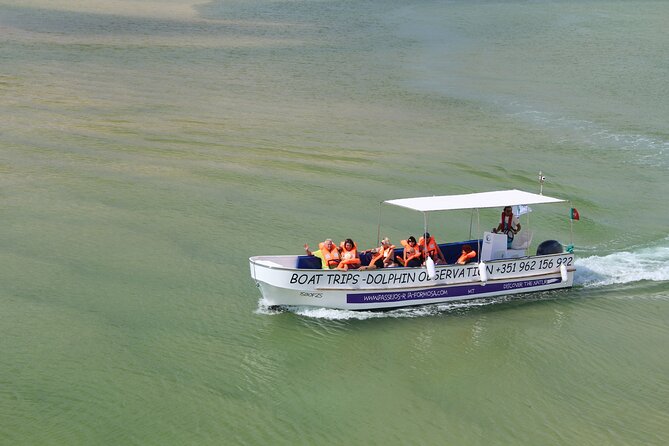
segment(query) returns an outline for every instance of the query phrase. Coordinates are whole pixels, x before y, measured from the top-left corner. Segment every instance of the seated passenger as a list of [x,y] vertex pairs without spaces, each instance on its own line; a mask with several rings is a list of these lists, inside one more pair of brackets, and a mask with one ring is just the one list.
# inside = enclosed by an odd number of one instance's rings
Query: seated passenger
[[320,258],[321,260],[323,269],[332,269],[337,267],[340,262],[341,258],[339,250],[332,240],[333,239],[327,239],[323,242],[319,243],[319,250],[311,252],[308,244],[303,245],[307,255],[312,255]]
[[501,221],[497,227],[493,229],[493,233],[503,233],[507,235],[507,248],[511,248],[512,243],[515,235],[521,230],[521,226],[517,217],[513,213],[511,206],[506,206],[503,211],[501,215]]
[[[423,237],[420,238],[418,243],[423,253],[424,260],[426,260],[428,256],[431,257],[435,264],[445,264],[447,263],[443,254],[435,240],[430,234],[426,232]],[[426,244],[425,240],[427,240],[427,249]]]
[[356,269],[360,267],[361,261],[358,255],[357,250],[357,245],[352,241],[353,240],[349,238],[340,243],[341,260],[336,269],[347,271],[349,269]]
[[469,262],[474,258],[476,257],[476,253],[469,244],[465,244],[462,248],[462,253],[460,257],[458,259],[456,263],[459,264],[463,265]]
[[360,267],[360,270],[380,269],[381,268],[396,266],[393,259],[395,246],[391,244],[389,239],[386,237],[381,241],[381,245],[377,248],[369,250],[363,251],[365,253],[373,253],[375,254],[370,261],[369,265],[367,266]]
[[401,257],[397,256],[397,260],[405,267],[417,267],[421,266],[422,262],[422,253],[420,248],[417,244],[416,240],[414,236],[410,236],[407,240],[402,240],[401,242],[404,247],[403,256]]

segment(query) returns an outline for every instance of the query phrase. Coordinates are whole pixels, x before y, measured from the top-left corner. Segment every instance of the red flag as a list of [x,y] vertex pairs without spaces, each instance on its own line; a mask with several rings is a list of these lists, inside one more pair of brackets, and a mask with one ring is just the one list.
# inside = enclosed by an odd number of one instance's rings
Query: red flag
[[578,210],[575,208],[571,208],[570,213],[570,218],[573,220],[580,220],[580,216]]

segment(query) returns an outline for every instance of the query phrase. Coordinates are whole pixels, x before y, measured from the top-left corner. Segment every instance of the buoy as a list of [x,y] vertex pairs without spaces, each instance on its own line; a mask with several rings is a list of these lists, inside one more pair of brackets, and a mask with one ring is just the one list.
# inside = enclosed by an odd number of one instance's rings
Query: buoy
[[488,276],[485,263],[481,261],[478,265],[479,274],[481,282],[486,283],[488,279]]
[[560,268],[561,278],[562,282],[566,282],[568,279],[568,273],[566,265],[563,262],[560,266]]
[[427,269],[428,273],[428,277],[432,280],[436,277],[436,270],[434,262],[432,258],[428,256],[426,262],[425,262]]

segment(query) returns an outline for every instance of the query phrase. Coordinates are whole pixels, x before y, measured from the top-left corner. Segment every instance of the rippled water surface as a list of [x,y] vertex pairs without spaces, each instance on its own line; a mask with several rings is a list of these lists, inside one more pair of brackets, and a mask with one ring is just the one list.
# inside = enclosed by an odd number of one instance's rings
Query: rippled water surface
[[[668,197],[669,143],[669,35],[665,32],[669,3],[656,1],[309,1],[147,1],[0,0],[0,207],[3,213],[0,234],[0,444],[310,444],[458,444],[665,445],[669,440],[669,269]],[[379,200],[511,188],[538,191],[538,171],[546,175],[545,193],[571,199],[582,215],[574,228],[578,272],[571,290],[381,312],[352,312],[303,307],[280,311],[265,308],[247,270],[249,255],[299,253],[304,242],[351,237],[365,248],[376,244]],[[566,209],[546,206],[531,213],[535,240],[571,238]],[[468,237],[469,213],[432,218],[433,232],[443,241]],[[395,241],[421,229],[422,218],[401,212],[384,214],[384,232]],[[480,215],[492,227],[499,213],[491,211]]]

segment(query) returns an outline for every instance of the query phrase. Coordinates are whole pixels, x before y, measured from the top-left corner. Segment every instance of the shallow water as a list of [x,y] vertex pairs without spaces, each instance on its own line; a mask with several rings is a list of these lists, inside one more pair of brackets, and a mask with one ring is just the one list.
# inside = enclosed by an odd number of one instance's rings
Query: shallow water
[[[669,8],[665,2],[639,1],[468,2],[216,1],[191,5],[172,1],[95,3],[0,0],[0,183],[1,229],[0,444],[438,444],[666,444],[669,434],[669,361],[664,354],[669,336],[668,235],[669,104],[666,100],[669,38],[663,27]],[[572,290],[382,312],[354,312],[301,308],[278,312],[266,308],[248,274],[248,255],[299,253],[304,242],[351,237],[365,248],[377,243],[378,201],[394,198],[515,188],[537,191],[539,169],[546,175],[545,194],[569,198],[582,216],[574,225],[578,272]],[[530,215],[535,239],[569,240],[568,207],[541,206]],[[422,218],[404,211],[383,209],[383,232],[395,241],[422,229]],[[430,217],[431,231],[444,241],[468,237],[469,213]],[[493,226],[498,213],[482,211],[480,224]]]

